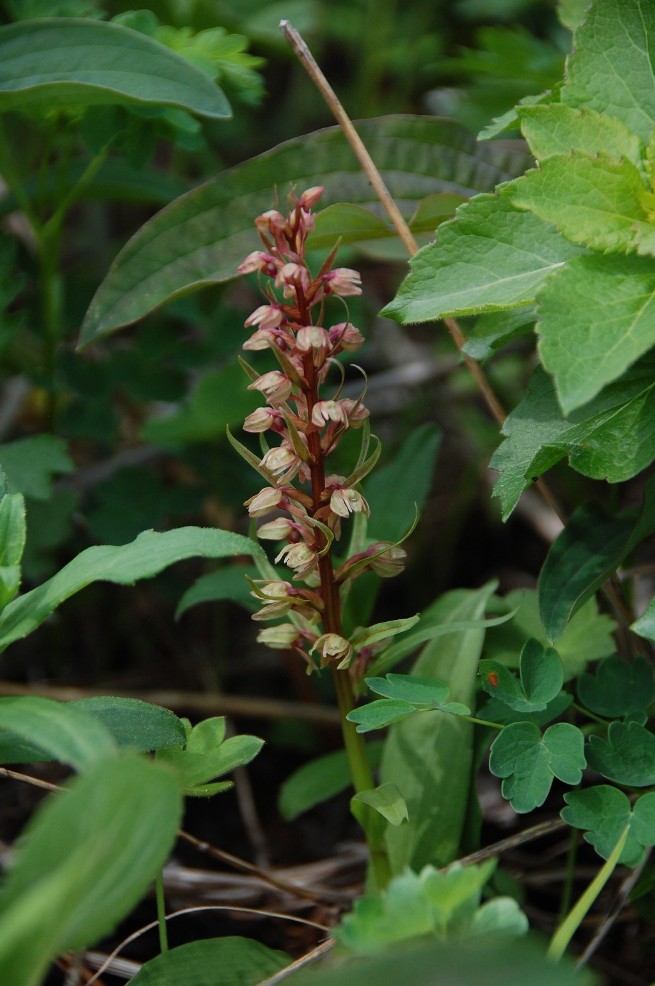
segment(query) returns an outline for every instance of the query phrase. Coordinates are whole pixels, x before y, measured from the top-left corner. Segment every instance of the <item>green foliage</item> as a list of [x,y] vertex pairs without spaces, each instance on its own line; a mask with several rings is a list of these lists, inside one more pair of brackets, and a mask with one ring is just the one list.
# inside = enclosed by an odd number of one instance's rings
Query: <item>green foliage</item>
[[480,661],[480,671],[483,688],[488,694],[509,706],[514,711],[529,713],[544,710],[551,701],[560,693],[564,678],[563,666],[557,651],[550,647],[545,647],[534,638],[530,638],[522,649],[519,662],[520,680],[515,677],[503,664],[489,660]]
[[2,980],[24,986],[38,986],[45,974],[49,961],[64,951],[83,948],[111,930],[139,900],[168,856],[181,820],[181,799],[178,784],[172,772],[133,753],[94,762],[94,769],[69,784],[66,792],[47,800],[28,825],[18,859],[0,890],[0,971]]
[[563,795],[567,805],[561,813],[563,819],[573,827],[586,830],[584,838],[593,846],[602,858],[607,860],[625,828],[629,824],[628,836],[619,860],[623,864],[633,867],[643,862],[646,848],[655,844],[655,793],[641,795],[632,805],[627,796],[616,788],[606,785],[600,785]]
[[587,759],[590,767],[609,779],[621,784],[633,787],[643,787],[655,784],[655,735],[637,722],[623,722],[617,721],[610,724],[606,739],[594,735],[590,737]]
[[[258,245],[252,230],[252,217],[270,207],[271,174],[283,195],[290,185],[325,185],[325,203],[330,206],[346,196],[351,204],[371,207],[377,198],[338,127],[328,129],[292,140],[223,174],[182,197],[143,226],[121,252],[93,300],[82,327],[81,342],[85,344],[106,333],[138,319],[162,305],[200,287],[232,279],[243,256]],[[454,187],[462,193],[488,187],[507,177],[512,163],[495,151],[477,147],[468,133],[450,122],[401,115],[362,123],[359,130],[389,185],[391,193],[400,192],[411,213],[426,196]],[[406,161],[413,161],[408,181],[404,171]],[[477,167],[471,168],[471,155]]]
[[214,119],[229,118],[231,111],[224,94],[205,74],[165,47],[130,29],[118,25],[87,19],[46,19],[21,22],[0,28],[0,61],[3,65],[0,80],[0,109],[5,110],[100,105],[106,104],[165,105],[180,108],[201,116]]
[[214,779],[250,762],[261,749],[264,741],[254,736],[242,735],[225,738],[226,723],[224,717],[205,719],[189,730],[184,749],[159,749],[158,759],[172,767],[179,776],[181,786],[186,796],[206,797],[229,789],[233,783],[226,781],[211,783]]
[[578,728],[568,723],[557,723],[549,727],[542,735],[538,727],[531,722],[523,721],[508,724],[493,742],[490,753],[489,766],[495,776],[503,778],[502,791],[517,812],[526,813],[543,804],[549,793],[555,777],[570,785],[579,784],[586,764],[583,748],[583,736]]
[[527,931],[527,921],[514,900],[499,897],[480,907],[483,888],[496,866],[493,860],[485,864],[462,867],[456,863],[443,872],[427,865],[418,873],[407,870],[393,878],[381,896],[359,898],[350,914],[345,915],[335,934],[339,943],[350,951],[359,954],[373,954],[403,941],[433,936],[443,939],[463,940],[481,935],[515,937]]
[[651,662],[646,657],[639,655],[630,663],[617,655],[613,655],[600,663],[595,674],[583,673],[579,678],[577,687],[579,699],[586,708],[604,717],[613,718],[632,715],[638,712],[645,712],[655,696],[655,679]]
[[[350,771],[346,750],[338,750],[314,759],[297,769],[280,787],[278,806],[285,819],[291,820],[318,804],[347,789],[351,782]],[[374,769],[378,767],[382,751],[382,742],[373,742],[366,745],[369,762]]]
[[159,955],[145,964],[130,981],[133,986],[168,986],[173,982],[178,986],[197,986],[201,982],[206,986],[253,986],[271,977],[289,964],[289,958],[285,953],[268,948],[257,941],[240,937],[227,936],[223,938],[202,939],[186,943]]

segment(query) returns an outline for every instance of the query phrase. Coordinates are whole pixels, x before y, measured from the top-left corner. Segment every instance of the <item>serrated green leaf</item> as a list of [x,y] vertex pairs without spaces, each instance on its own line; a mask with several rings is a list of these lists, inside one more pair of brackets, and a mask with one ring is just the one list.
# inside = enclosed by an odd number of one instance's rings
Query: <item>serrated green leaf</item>
[[641,160],[641,141],[624,123],[614,117],[600,114],[586,107],[578,109],[559,103],[553,104],[522,107],[518,111],[522,132],[537,160],[542,160],[556,154],[565,154],[573,150],[594,154],[602,153],[610,159],[617,160],[623,157],[637,166]]
[[0,616],[0,650],[34,630],[65,600],[94,581],[106,581],[122,584],[131,584],[140,579],[152,577],[168,566],[189,557],[209,557],[218,558],[244,554],[253,556],[262,550],[253,541],[235,533],[219,530],[188,527],[166,532],[145,531],[129,544],[120,546],[95,546],[87,549],[62,568],[57,574],[40,586],[20,596],[7,605]]
[[362,707],[349,712],[346,717],[349,721],[357,724],[357,732],[362,733],[385,727],[415,713],[417,708],[410,703],[399,700],[375,700]]
[[173,983],[177,986],[249,986],[254,986],[270,978],[290,963],[291,959],[283,952],[273,950],[255,940],[232,936],[197,940],[173,948],[146,962],[130,981],[131,986],[169,986]]
[[525,721],[510,724],[504,727],[491,746],[489,764],[490,769],[494,776],[503,778],[502,789],[503,796],[509,800],[517,813],[526,813],[543,804],[547,797],[555,777],[570,785],[579,784],[586,763],[583,750],[584,738],[579,729],[568,723],[557,723],[549,727],[542,736],[539,730],[533,723]]
[[392,826],[400,826],[408,820],[408,813],[407,806],[397,786],[391,783],[379,785],[376,789],[359,792],[351,798],[351,805],[354,815],[359,818],[357,805],[361,804],[372,808]]
[[511,201],[518,208],[526,209],[546,222],[551,223],[570,241],[599,251],[625,253],[636,250],[635,224],[647,221],[647,215],[643,202],[647,190],[640,172],[636,165],[624,158],[618,161],[604,153],[586,154],[577,150],[567,154],[556,154],[543,160],[540,167],[515,180],[508,189]]
[[582,674],[577,684],[578,696],[584,706],[597,714],[611,718],[615,718],[646,710],[655,696],[655,678],[651,662],[642,655],[637,655],[633,661],[627,661],[614,654],[602,662],[594,675],[587,673]]
[[52,480],[55,475],[69,473],[73,468],[73,463],[68,454],[64,440],[55,436],[44,434],[0,445],[0,463],[5,473],[10,492],[23,494],[32,498],[42,500],[48,499],[52,492]]
[[119,25],[97,20],[69,18],[47,18],[14,23],[0,29],[0,106],[3,110],[76,105],[122,104],[161,105],[177,107],[203,117],[217,119],[231,117],[231,110],[223,92],[206,75],[169,49],[137,32]]
[[584,107],[618,118],[646,143],[655,124],[655,90],[652,49],[652,38],[655,27],[655,11],[649,0],[631,0],[627,3],[610,0],[596,0],[591,6],[583,24],[576,31],[574,49],[567,63],[566,81],[561,96],[563,102],[574,107]]
[[117,754],[117,747],[110,732],[97,718],[71,704],[67,704],[36,696],[0,698],[0,758],[5,762],[24,762],[30,759],[35,750],[45,755],[46,759],[54,759],[70,765],[80,772],[93,770],[100,761]]
[[499,474],[493,493],[501,499],[504,520],[510,516],[524,488],[566,456],[571,466],[583,475],[612,482],[624,482],[649,465],[655,456],[655,385],[653,381],[655,362],[648,354],[627,370],[620,379],[604,388],[593,400],[564,417],[557,399],[553,379],[538,367],[531,379],[526,395],[506,419],[501,433],[506,437],[492,457],[490,464]]
[[573,827],[586,830],[584,837],[605,860],[609,857],[625,827],[630,823],[630,828],[624,848],[618,862],[631,867],[637,866],[644,859],[644,849],[655,844],[655,793],[643,794],[632,807],[627,796],[616,788],[604,784],[583,790],[564,794],[567,805],[561,812],[562,819]]
[[555,377],[560,401],[566,414],[593,399],[603,387],[615,380],[636,360],[655,344],[655,272],[652,261],[645,257],[588,255],[574,258],[556,272],[539,293],[539,314],[540,350],[544,366]]
[[637,723],[612,722],[606,740],[598,736],[592,735],[589,742],[588,759],[589,766],[609,779],[621,784],[638,787],[648,786],[655,783],[655,735]]
[[[174,298],[201,287],[235,278],[238,263],[260,245],[252,218],[274,205],[274,182],[280,202],[291,187],[325,186],[324,206],[345,200],[355,205],[377,207],[377,197],[338,126],[296,138],[222,174],[179,199],[144,225],[120,253],[92,302],[81,330],[81,344],[140,318]],[[357,127],[401,210],[409,219],[417,204],[430,194],[447,191],[465,195],[492,189],[495,184],[516,174],[524,160],[492,146],[477,145],[471,135],[457,124],[428,117],[392,116],[360,122]]]
[[430,321],[453,315],[466,315],[522,307],[534,301],[539,287],[547,276],[580,252],[580,248],[569,242],[550,226],[531,213],[522,211],[514,206],[507,190],[495,195],[479,195],[457,210],[456,218],[440,227],[436,242],[420,250],[410,262],[410,273],[401,286],[394,300],[381,313],[404,323]]
[[[278,802],[278,806],[285,819],[292,820],[304,812],[350,787],[352,782],[346,750],[338,750],[313,760],[299,768],[281,785]],[[378,768],[382,750],[382,742],[372,742],[367,744],[367,757],[372,769]]]
[[578,508],[571,516],[566,526],[550,548],[539,577],[538,590],[540,616],[546,633],[551,641],[557,641],[571,616],[588,600],[623,560],[631,547],[638,517],[632,509],[615,516],[609,515],[598,503],[591,503]]
[[113,930],[118,921],[139,901],[168,856],[181,820],[182,804],[177,782],[169,771],[136,754],[127,754],[97,765],[92,772],[72,781],[67,792],[49,797],[32,819],[22,839],[19,855],[0,892],[0,981],[25,986],[39,986],[50,961],[64,951],[82,949]]

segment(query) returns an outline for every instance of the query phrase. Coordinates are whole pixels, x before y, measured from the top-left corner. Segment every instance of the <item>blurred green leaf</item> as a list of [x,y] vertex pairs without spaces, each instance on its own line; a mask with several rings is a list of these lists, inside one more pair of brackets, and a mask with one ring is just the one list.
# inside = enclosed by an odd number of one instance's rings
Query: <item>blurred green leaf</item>
[[68,454],[65,443],[62,439],[52,435],[44,434],[0,444],[0,464],[5,472],[10,492],[18,492],[38,500],[45,500],[50,497],[52,490],[52,478],[56,475],[68,473],[73,469],[73,463]]
[[141,34],[118,25],[94,20],[70,18],[58,19],[47,18],[16,23],[0,28],[0,106],[3,110],[76,105],[98,105],[114,103],[177,106],[203,117],[219,119],[231,116],[230,107],[222,91],[201,72],[175,53]]
[[[292,820],[304,812],[347,789],[352,783],[346,750],[339,750],[316,758],[301,767],[283,782],[280,789],[278,807],[285,819]],[[373,770],[378,767],[382,751],[382,742],[367,743],[367,755],[370,766]]]
[[628,823],[630,828],[624,848],[618,862],[631,867],[637,866],[644,858],[645,848],[655,845],[655,793],[643,794],[632,806],[626,794],[608,785],[599,785],[591,788],[565,794],[564,799],[568,805],[561,812],[562,819],[575,828],[586,829],[584,837],[596,850],[602,858],[607,860]]
[[117,753],[116,744],[110,732],[98,718],[73,705],[35,696],[21,696],[0,698],[0,762],[28,762],[36,752],[36,759],[55,759],[73,767],[79,772],[93,772],[99,761]]
[[578,680],[577,689],[579,699],[585,707],[598,714],[610,718],[615,718],[646,710],[655,696],[655,679],[652,664],[645,656],[638,655],[631,661],[624,660],[616,654],[601,662],[594,675],[584,672]]
[[136,754],[127,754],[94,766],[93,771],[71,782],[66,792],[50,796],[36,813],[24,833],[18,857],[0,891],[0,981],[23,986],[40,986],[50,961],[63,952],[82,949],[110,932],[141,898],[169,855],[181,820],[181,797],[175,777],[166,769]]

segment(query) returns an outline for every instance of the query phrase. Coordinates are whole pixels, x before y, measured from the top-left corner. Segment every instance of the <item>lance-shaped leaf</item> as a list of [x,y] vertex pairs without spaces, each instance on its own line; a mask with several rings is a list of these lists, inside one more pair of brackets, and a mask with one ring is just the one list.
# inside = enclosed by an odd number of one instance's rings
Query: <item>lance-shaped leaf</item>
[[554,225],[568,240],[597,250],[625,253],[636,249],[635,224],[647,221],[644,199],[647,189],[641,174],[636,165],[624,158],[618,161],[605,154],[589,154],[576,151],[567,154],[558,154],[545,159],[538,170],[533,170],[513,182],[507,191],[515,207],[526,209],[543,220]]
[[509,309],[526,305],[534,301],[538,289],[548,275],[581,252],[581,248],[569,242],[552,227],[531,213],[522,211],[513,204],[507,190],[498,194],[477,196],[457,211],[456,218],[440,227],[437,241],[419,251],[410,262],[410,273],[402,284],[396,297],[381,313],[404,323],[430,321],[453,315],[465,315]]
[[535,371],[525,396],[504,422],[502,432],[505,437],[489,463],[499,474],[493,493],[501,499],[504,520],[508,518],[515,507],[522,492],[537,478],[566,456],[573,468],[584,475],[613,482],[625,481],[645,469],[655,457],[655,360],[648,354],[628,369],[619,380],[607,386],[591,401],[564,417],[557,399],[554,381],[540,367]]
[[[271,208],[278,196],[282,203],[291,187],[325,186],[324,205],[329,206],[343,200],[378,211],[377,197],[338,126],[293,139],[232,169],[176,200],[141,228],[119,254],[93,300],[82,327],[81,343],[85,344],[105,333],[137,320],[172,299],[204,286],[232,279],[244,256],[261,245],[252,221],[257,214]],[[488,189],[519,172],[526,157],[478,144],[466,130],[456,124],[428,117],[392,116],[358,123],[359,131],[404,215],[409,219],[423,198],[446,191],[468,196]]]
[[593,712],[606,717],[615,718],[646,710],[655,696],[655,678],[651,661],[639,654],[631,661],[624,660],[616,654],[601,662],[594,675],[584,672],[579,678],[577,687],[579,700]]
[[172,50],[141,33],[117,24],[96,20],[71,18],[46,18],[19,22],[0,28],[0,109],[30,109],[34,107],[85,106],[104,104],[162,105],[180,108],[200,116],[215,119],[231,117],[231,110],[224,93],[206,74]]
[[594,735],[590,737],[588,756],[589,766],[609,779],[621,784],[638,787],[648,786],[655,783],[655,735],[636,722],[612,722],[609,728],[607,739]]
[[635,256],[615,256],[595,254],[573,258],[550,278],[539,294],[539,331],[541,335],[540,350],[544,366],[555,378],[560,401],[565,413],[569,413],[592,399],[605,386],[618,378],[630,365],[655,344],[655,270],[650,258]]
[[66,599],[95,581],[106,581],[127,585],[141,579],[152,577],[170,565],[190,557],[218,558],[239,555],[255,556],[263,553],[257,544],[242,535],[220,530],[187,527],[165,532],[144,531],[133,542],[120,546],[95,546],[85,550],[42,585],[20,596],[7,605],[0,616],[0,650],[34,630]]
[[626,794],[614,787],[607,785],[599,785],[588,789],[568,793],[563,796],[568,806],[561,811],[562,819],[573,827],[586,830],[584,837],[596,850],[602,858],[607,859],[613,850],[626,826],[630,825],[626,842],[618,862],[631,867],[638,866],[645,856],[645,848],[655,845],[655,793],[650,792],[643,795],[632,806]]
[[549,727],[542,736],[537,726],[530,722],[524,721],[506,725],[491,746],[489,763],[490,769],[495,776],[503,778],[502,792],[518,813],[526,813],[543,804],[549,792],[555,777],[570,785],[579,784],[586,763],[583,750],[584,738],[580,730],[568,723],[557,723]]
[[598,0],[590,6],[583,25],[576,30],[573,54],[568,59],[566,81],[561,94],[563,103],[577,107],[584,107],[618,118],[646,143],[655,124],[655,87],[653,66],[652,39],[655,28],[655,10],[649,0],[631,0],[625,3],[614,0]]

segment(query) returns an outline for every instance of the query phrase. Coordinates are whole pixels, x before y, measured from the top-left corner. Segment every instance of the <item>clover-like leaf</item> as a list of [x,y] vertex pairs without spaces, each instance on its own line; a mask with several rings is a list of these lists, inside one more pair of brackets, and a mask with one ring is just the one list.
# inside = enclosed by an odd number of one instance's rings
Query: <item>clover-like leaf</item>
[[609,779],[621,784],[638,787],[644,787],[655,783],[655,735],[636,722],[613,722],[609,727],[607,739],[597,736],[590,736],[588,755],[588,765]]
[[448,684],[440,679],[433,679],[412,675],[406,675],[389,673],[385,678],[376,677],[366,679],[367,685],[376,693],[384,696],[391,701],[398,702],[410,703],[416,711],[431,709],[443,711],[456,715],[471,715],[471,709],[463,703],[447,701],[450,694],[450,688]]
[[645,847],[655,845],[655,793],[651,792],[642,795],[632,807],[628,798],[623,792],[609,785],[599,785],[588,789],[568,793],[563,796],[568,806],[561,811],[562,819],[573,827],[586,830],[584,837],[604,860],[608,858],[628,823],[630,827],[624,848],[618,862],[633,867],[643,860]]
[[348,713],[347,718],[350,722],[356,723],[356,729],[357,733],[363,733],[384,727],[401,720],[417,711],[416,707],[411,703],[399,700],[387,700],[381,699],[369,703]]
[[522,649],[519,663],[520,671],[520,681],[506,667],[498,662],[487,660],[480,661],[480,670],[483,688],[489,695],[502,701],[512,709],[519,712],[531,712],[542,711],[561,691],[564,678],[563,666],[558,654],[553,648],[544,646],[534,638],[530,638]]
[[518,813],[526,813],[543,804],[550,790],[554,776],[573,786],[580,782],[585,763],[583,748],[584,740],[580,730],[568,723],[557,723],[549,727],[542,736],[538,728],[531,722],[524,721],[510,724],[504,728],[491,746],[489,766],[495,776],[503,778],[502,792]]
[[226,781],[209,784],[212,780],[250,762],[260,750],[264,740],[248,735],[233,736],[225,739],[225,717],[215,717],[200,722],[191,730],[185,749],[165,749],[159,751],[158,757],[171,765],[179,773],[184,793],[188,796],[208,796],[226,790],[232,786],[232,782]]
[[651,662],[640,654],[632,661],[627,661],[614,654],[602,662],[594,675],[587,672],[583,673],[578,682],[578,697],[585,707],[599,715],[616,718],[646,709],[655,696],[655,679]]

